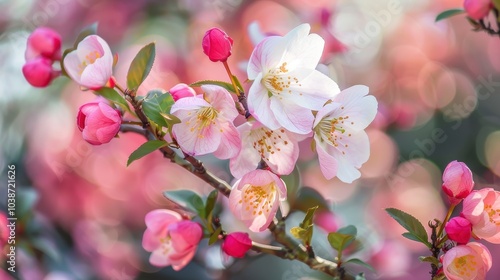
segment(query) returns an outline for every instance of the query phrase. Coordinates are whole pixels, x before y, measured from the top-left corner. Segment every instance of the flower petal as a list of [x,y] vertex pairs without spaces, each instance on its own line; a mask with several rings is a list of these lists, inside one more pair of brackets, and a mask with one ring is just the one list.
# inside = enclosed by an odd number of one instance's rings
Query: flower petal
[[314,121],[314,117],[310,109],[305,108],[284,99],[282,100],[277,99],[277,97],[272,97],[271,100],[270,107],[273,112],[275,117],[279,124],[289,131],[300,134],[306,134],[311,132],[313,123]]
[[369,92],[368,87],[361,85],[357,85],[343,90],[340,94],[335,97],[334,102],[343,104],[331,115],[335,117],[344,117],[348,116],[348,126],[356,130],[361,130],[366,128],[374,119],[377,113],[378,104],[374,96],[367,96]]
[[234,157],[230,159],[229,165],[231,173],[235,178],[239,178],[243,177],[247,173],[256,169],[261,159],[259,153],[252,147],[251,142],[249,138],[250,131],[253,125],[248,122],[245,122],[237,128],[238,131],[243,142],[240,150],[238,154]]
[[283,40],[287,42],[286,50],[280,62],[287,62],[287,65],[292,69],[300,67],[314,69],[318,64],[323,52],[325,41],[318,34],[309,34],[310,28],[309,24],[301,24],[292,30],[283,37]]
[[286,43],[281,36],[269,36],[263,40],[256,46],[251,55],[249,61],[247,71],[248,79],[252,80],[256,80],[258,75],[264,73],[268,73],[270,69],[277,67],[285,51]]
[[221,136],[220,144],[217,150],[212,154],[216,157],[220,159],[227,159],[233,157],[237,155],[241,149],[242,144],[241,142],[240,135],[233,123],[228,121],[220,122],[219,121],[218,126],[219,130],[222,135]]
[[322,143],[318,140],[317,140],[315,136],[316,144],[316,149],[318,154],[318,158],[320,166],[320,168],[325,178],[329,180],[333,178],[337,175],[338,165],[338,163],[334,156],[330,154],[326,151],[325,143]]
[[225,89],[219,86],[211,85],[204,85],[200,87],[205,93],[205,98],[208,103],[227,119],[231,121],[235,119],[239,114],[235,107],[235,103],[229,92]]
[[151,230],[153,234],[155,234],[160,231],[167,228],[169,224],[183,220],[180,214],[176,212],[170,210],[164,209],[158,209],[150,212],[146,214],[145,219],[146,226]]
[[262,86],[261,82],[262,74],[259,74],[253,83],[249,90],[248,101],[249,112],[261,123],[267,127],[272,130],[278,129],[280,126],[273,112],[270,108],[271,101],[268,95],[268,90]]

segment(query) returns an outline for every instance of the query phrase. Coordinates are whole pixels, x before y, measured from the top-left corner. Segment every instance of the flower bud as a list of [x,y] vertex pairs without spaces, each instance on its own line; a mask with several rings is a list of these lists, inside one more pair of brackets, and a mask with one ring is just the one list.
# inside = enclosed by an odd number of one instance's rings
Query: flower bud
[[245,254],[252,246],[252,241],[247,233],[241,232],[233,232],[226,236],[223,242],[222,246],[222,250],[228,255],[237,258],[243,258]]
[[451,219],[446,225],[445,230],[450,240],[452,240],[460,244],[467,244],[471,237],[472,227],[471,222],[466,219],[462,217],[455,217]]
[[195,93],[194,89],[183,83],[179,83],[170,89],[169,91],[175,101],[185,97],[191,97],[196,96],[196,91]]
[[26,60],[30,60],[38,56],[42,56],[51,60],[59,60],[61,57],[61,37],[59,33],[52,29],[45,27],[40,27],[35,29],[28,38],[27,43],[27,48],[25,54]]
[[443,174],[443,183],[442,188],[444,192],[448,197],[451,204],[458,204],[459,202],[470,194],[474,186],[474,183],[472,173],[468,167],[462,162],[454,161],[449,163],[445,170]]
[[37,57],[25,63],[22,69],[23,74],[25,78],[32,86],[37,87],[45,87],[49,85],[53,79],[58,75],[56,71],[53,70],[52,65],[52,60],[42,57]]
[[464,8],[468,16],[473,19],[478,20],[479,20],[487,16],[489,12],[492,7],[492,1],[490,0],[465,0],[464,3]]
[[231,49],[233,44],[233,40],[222,30],[218,28],[212,28],[206,32],[203,38],[202,45],[204,53],[208,56],[211,61],[216,62],[218,61],[225,62],[231,54]]
[[77,117],[77,124],[82,134],[84,140],[93,145],[98,145],[110,142],[117,134],[120,128],[121,122],[121,116],[119,112],[104,102],[96,102],[92,103],[88,103],[80,107]]

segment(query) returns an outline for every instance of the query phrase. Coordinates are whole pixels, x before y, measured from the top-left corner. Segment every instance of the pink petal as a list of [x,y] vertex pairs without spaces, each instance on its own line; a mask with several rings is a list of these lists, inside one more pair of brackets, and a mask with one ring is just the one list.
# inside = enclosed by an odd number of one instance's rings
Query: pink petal
[[153,265],[158,267],[162,267],[169,266],[171,263],[168,257],[169,256],[162,251],[164,250],[160,248],[154,251],[153,251],[149,259],[149,262]]
[[172,243],[171,243],[176,252],[183,253],[197,246],[201,239],[203,234],[201,226],[198,223],[187,220],[171,224],[170,224],[168,228]]
[[80,68],[81,62],[79,58],[76,50],[74,50],[66,55],[64,58],[63,62],[64,68],[66,72],[70,77],[73,80],[77,83],[80,84],[81,75]]
[[146,214],[145,219],[146,226],[151,230],[154,234],[167,228],[170,224],[183,220],[180,214],[176,212],[166,209],[156,209]]
[[150,229],[146,229],[146,230],[143,235],[142,243],[142,247],[148,252],[152,252],[161,246],[160,238],[161,238],[160,234],[156,234],[151,231]]
[[279,66],[279,63],[285,51],[286,43],[280,36],[271,36],[266,38],[257,45],[253,51],[250,57],[248,66],[247,71],[248,79],[255,80],[254,83],[255,84],[259,74],[266,73],[271,69]]
[[[197,116],[193,111],[192,117],[186,121],[190,123],[189,125],[185,122],[173,126],[173,133],[182,149],[182,150],[191,155],[203,155],[211,153],[217,150],[221,142],[222,135],[216,124],[211,124],[200,129],[193,124],[196,124]],[[184,98],[180,100],[188,99],[189,98]]]
[[318,154],[318,158],[320,166],[320,168],[324,176],[327,180],[334,178],[337,174],[338,167],[338,163],[336,159],[326,151],[324,145],[326,144],[322,144],[318,139],[317,141],[315,136],[316,145],[316,149]]
[[176,271],[178,271],[185,267],[192,259],[194,256],[196,252],[196,248],[193,248],[193,249],[184,254],[176,255],[171,256],[171,258],[172,268]]
[[205,98],[208,103],[223,115],[226,119],[231,121],[235,119],[239,114],[235,107],[235,102],[231,96],[231,94],[225,89],[221,87],[213,85],[204,85],[200,87],[205,93]]
[[248,105],[250,113],[261,123],[270,129],[273,130],[280,128],[280,125],[276,119],[274,114],[271,108],[271,101],[268,95],[268,91],[263,86],[261,82],[262,74],[259,74],[249,90],[248,99]]
[[276,97],[272,97],[271,100],[270,107],[273,112],[276,119],[282,127],[292,132],[300,134],[306,134],[311,132],[313,123],[314,121],[314,117],[310,109],[302,107],[284,99],[280,100]]
[[227,159],[233,157],[237,155],[241,149],[242,144],[239,133],[233,123],[228,121],[220,122],[218,124],[219,131],[222,132],[220,144],[217,150],[212,154],[216,157],[220,159]]
[[249,138],[249,134],[252,126],[249,122],[245,122],[237,128],[238,131],[242,140],[242,145],[241,149],[238,154],[234,157],[230,159],[230,163],[229,165],[231,173],[235,178],[240,178],[249,172],[256,169],[261,159],[259,153],[253,148]]

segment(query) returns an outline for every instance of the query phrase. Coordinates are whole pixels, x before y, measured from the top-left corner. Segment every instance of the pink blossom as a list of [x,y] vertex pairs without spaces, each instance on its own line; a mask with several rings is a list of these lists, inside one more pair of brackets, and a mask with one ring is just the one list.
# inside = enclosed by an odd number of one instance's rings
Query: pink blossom
[[242,140],[242,147],[238,155],[230,160],[230,169],[233,176],[240,178],[247,173],[256,169],[261,159],[264,160],[271,170],[275,173],[281,175],[285,175],[290,174],[293,170],[299,154],[299,150],[297,138],[298,136],[282,128],[275,130],[270,130],[257,121],[251,123],[247,122],[238,127],[239,132]]
[[201,87],[205,94],[194,97],[185,97],[178,100],[171,108],[171,113],[179,118],[183,122],[173,126],[173,133],[176,138],[177,142],[181,147],[183,151],[191,155],[202,155],[212,153],[217,157],[221,159],[227,159],[236,156],[241,148],[241,142],[239,134],[232,121],[239,115],[235,108],[234,101],[228,91],[221,87],[210,85],[205,85]]
[[489,12],[492,7],[492,1],[490,0],[465,0],[463,5],[466,12],[469,17],[476,20],[479,20],[485,17],[489,14]]
[[465,244],[470,241],[472,229],[471,224],[468,220],[462,217],[455,217],[450,219],[446,225],[445,230],[450,240],[452,240],[460,244]]
[[472,173],[465,163],[459,162],[455,160],[448,164],[443,173],[443,183],[442,188],[444,192],[448,197],[451,204],[458,204],[459,202],[470,194],[474,186],[474,183]]
[[66,55],[63,62],[65,70],[70,77],[72,79],[80,85],[86,88],[93,89],[97,89],[105,86],[112,76],[113,56],[107,43],[100,37],[96,35],[90,35],[85,38],[78,44],[77,49],[71,52]]
[[228,255],[237,258],[243,258],[248,250],[250,250],[252,246],[252,241],[247,233],[241,232],[234,232],[227,235],[224,240],[222,244],[222,250]]
[[189,87],[188,85],[183,83],[179,83],[170,89],[169,92],[172,96],[175,102],[181,98],[188,97],[192,97],[196,96],[196,93],[193,88]]
[[0,248],[3,248],[7,243],[10,233],[10,231],[8,227],[7,228],[8,224],[7,216],[2,212],[0,212]]
[[247,70],[248,78],[253,81],[248,97],[248,105],[250,113],[260,122],[271,130],[275,130],[282,127],[294,133],[307,134],[311,131],[314,120],[312,110],[319,110],[330,99],[334,98],[339,91],[337,84],[327,76],[315,69],[321,57],[324,46],[324,40],[316,34],[309,34],[310,28],[309,24],[302,24],[284,36],[270,36],[261,41],[255,48],[250,58]]
[[32,32],[28,38],[27,43],[27,48],[25,53],[25,57],[27,61],[28,61],[40,56],[48,59],[52,61],[55,60],[59,60],[61,57],[61,37],[59,33],[54,30],[50,28],[44,27],[39,27]]
[[492,243],[500,244],[500,193],[491,188],[485,188],[480,190],[474,191],[467,196],[463,201],[463,207],[462,216],[471,222],[473,235],[478,238],[484,239]]
[[203,38],[202,42],[203,52],[208,56],[211,61],[215,62],[219,61],[223,62],[227,61],[227,58],[231,55],[231,51],[233,43],[232,38],[227,35],[224,31],[218,28],[212,28],[206,32]]
[[121,116],[119,112],[103,102],[94,102],[82,105],[79,110],[77,117],[77,124],[82,134],[84,140],[93,145],[98,145],[107,143],[111,141],[119,131],[121,123]]
[[324,106],[317,114],[314,123],[314,137],[321,170],[326,179],[330,179],[336,176],[342,181],[350,183],[360,177],[361,173],[357,170],[368,160],[370,152],[370,148],[368,136],[364,130],[373,120],[377,112],[377,100],[369,94],[368,86],[357,85],[344,90],[330,103]]
[[59,72],[54,70],[52,67],[52,60],[40,56],[27,61],[24,65],[22,69],[23,74],[25,78],[32,86],[37,87],[45,87],[49,85],[53,79],[59,75]]
[[280,201],[285,201],[287,193],[286,187],[283,181],[270,171],[264,170],[255,170],[248,173],[235,183],[229,197],[230,209],[235,216],[244,223],[251,231],[258,232],[264,231],[269,225],[277,212]]
[[459,245],[447,251],[442,260],[443,267],[443,271],[448,280],[480,280],[485,279],[485,275],[490,269],[492,265],[492,261],[491,254],[485,246],[476,242],[472,242],[465,245]]
[[147,227],[142,240],[142,245],[145,250],[152,253],[149,260],[151,264],[159,267],[171,265],[175,271],[180,270],[190,262],[196,251],[198,245],[203,236],[202,228],[199,224],[188,220],[183,220],[180,214],[170,210],[162,209],[150,211],[146,216],[145,220]]
[[338,219],[332,212],[327,210],[323,210],[316,213],[314,217],[314,224],[318,226],[324,230],[329,233],[337,231],[339,223]]

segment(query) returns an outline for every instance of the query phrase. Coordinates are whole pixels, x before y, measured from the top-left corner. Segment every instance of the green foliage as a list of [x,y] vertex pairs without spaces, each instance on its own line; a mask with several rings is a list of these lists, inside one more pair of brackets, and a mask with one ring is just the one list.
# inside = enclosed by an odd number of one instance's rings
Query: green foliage
[[240,92],[244,92],[243,88],[240,81],[239,80],[235,75],[232,75],[234,81]]
[[174,116],[169,114],[171,107],[174,103],[172,96],[159,90],[151,90],[143,100],[142,106],[144,113],[150,120],[159,125],[163,127],[167,127],[172,126],[175,121],[181,122]]
[[336,232],[330,233],[328,235],[328,240],[332,248],[338,251],[338,260],[339,262],[342,256],[342,252],[344,249],[355,241],[357,233],[357,231],[356,227],[355,227],[351,225],[348,226],[340,229]]
[[328,204],[321,194],[315,190],[309,187],[302,187],[298,192],[296,198],[291,207],[293,210],[297,210],[305,212],[310,208],[317,206],[319,210],[329,210]]
[[166,191],[162,193],[166,198],[175,203],[183,208],[188,211],[196,214],[201,217],[205,217],[205,207],[203,201],[199,195],[192,191],[188,190],[176,190],[172,191]]
[[441,20],[446,19],[453,16],[464,13],[465,12],[464,10],[459,8],[454,8],[456,9],[452,9],[444,11],[439,14],[438,15],[435,20],[437,22]]
[[374,267],[367,263],[357,258],[353,258],[343,262],[346,263],[350,263],[355,264],[366,267],[367,268],[373,272],[375,272],[376,271]]
[[392,208],[387,208],[386,210],[388,214],[400,224],[404,228],[409,231],[402,235],[407,238],[424,244],[429,248],[431,248],[431,244],[428,241],[428,235],[420,221],[411,215],[402,211],[398,209]]
[[127,162],[127,166],[128,166],[133,162],[159,149],[168,145],[168,143],[164,141],[158,140],[153,140],[147,142],[143,144],[130,155],[129,158]]
[[203,80],[191,84],[188,86],[193,87],[199,87],[203,85],[216,85],[224,88],[228,91],[234,93],[235,93],[235,90],[232,84],[226,82],[214,80]]
[[220,228],[219,226],[212,234],[209,238],[208,245],[212,245],[213,244],[218,240],[218,236],[221,234],[222,230],[221,226]]
[[104,87],[94,92],[97,94],[116,104],[122,108],[123,110],[131,112],[127,102],[123,96],[113,89],[108,87]]
[[437,266],[439,265],[439,260],[436,258],[432,256],[421,256],[420,255],[419,260],[423,262],[428,262],[433,264]]
[[127,76],[127,87],[131,90],[136,91],[149,74],[153,65],[155,58],[155,44],[156,43],[152,42],[141,49],[133,60],[128,71]]
[[[205,210],[205,216],[208,220],[209,219],[213,211],[216,204],[217,199],[218,195],[218,191],[217,190],[213,190],[208,196],[206,201]],[[210,223],[210,220],[209,221]]]

